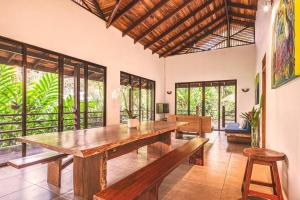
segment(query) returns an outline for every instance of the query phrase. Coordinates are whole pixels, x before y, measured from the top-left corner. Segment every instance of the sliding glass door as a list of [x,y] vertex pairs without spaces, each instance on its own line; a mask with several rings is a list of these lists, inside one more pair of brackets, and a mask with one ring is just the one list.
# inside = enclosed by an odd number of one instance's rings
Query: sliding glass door
[[44,49],[5,38],[0,37],[0,166],[8,160],[38,152],[30,145],[20,144],[15,138],[22,136],[61,131],[87,128],[105,126],[105,98],[106,68],[102,66]]
[[176,91],[176,114],[188,115],[192,115],[211,116],[212,120],[212,125],[214,130],[222,130],[228,123],[236,121],[236,88],[237,80],[228,80],[224,81],[209,81],[203,82],[181,83],[175,83]]
[[219,88],[217,84],[213,83],[209,83],[205,85],[204,100],[205,110],[204,115],[207,116],[211,116],[212,120],[212,125],[214,129],[219,129]]

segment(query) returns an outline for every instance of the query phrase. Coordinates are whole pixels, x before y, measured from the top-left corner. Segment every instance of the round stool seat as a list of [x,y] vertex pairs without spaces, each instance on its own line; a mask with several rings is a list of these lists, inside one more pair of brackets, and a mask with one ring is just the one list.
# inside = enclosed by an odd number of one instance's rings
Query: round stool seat
[[284,160],[285,154],[273,150],[261,148],[247,148],[243,150],[244,157],[245,156],[254,159],[258,160],[267,161],[277,161]]

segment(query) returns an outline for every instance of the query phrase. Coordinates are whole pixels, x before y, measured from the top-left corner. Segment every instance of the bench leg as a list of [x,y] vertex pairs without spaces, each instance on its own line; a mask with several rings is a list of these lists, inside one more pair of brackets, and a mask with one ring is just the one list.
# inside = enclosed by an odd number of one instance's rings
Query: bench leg
[[158,183],[156,184],[144,193],[137,198],[136,200],[158,200],[158,196],[159,188],[160,183]]
[[47,180],[48,183],[53,185],[57,187],[60,187],[61,185],[61,179],[62,163],[62,159],[57,159],[59,160],[53,161],[48,163]]
[[147,150],[148,158],[158,158],[167,153],[171,150],[171,132],[167,132],[162,135],[160,135],[159,141],[153,144],[151,144],[147,146]]
[[190,164],[199,165],[203,166],[204,164],[204,146],[203,146],[198,150],[191,156],[190,155],[189,162]]
[[183,134],[181,132],[177,131],[176,130],[175,137],[177,139],[182,139],[183,138]]

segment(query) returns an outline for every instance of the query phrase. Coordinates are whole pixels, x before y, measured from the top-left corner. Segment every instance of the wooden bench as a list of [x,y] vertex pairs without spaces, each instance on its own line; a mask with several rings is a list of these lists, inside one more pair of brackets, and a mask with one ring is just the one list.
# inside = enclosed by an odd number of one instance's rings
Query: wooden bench
[[58,187],[62,186],[61,185],[61,171],[66,167],[73,162],[73,158],[70,158],[63,162],[62,163],[62,159],[68,156],[67,154],[63,154],[55,152],[44,152],[46,153],[42,153],[30,156],[20,158],[9,161],[8,164],[9,165],[15,168],[19,169],[23,168],[37,164],[43,164],[48,163],[48,168],[47,179],[48,183],[49,183]]
[[188,157],[191,164],[202,165],[204,164],[203,157],[204,159],[204,144],[208,142],[208,139],[196,137],[186,143],[182,146],[166,154],[157,160],[142,168],[106,189],[94,195],[94,200],[111,200],[115,199],[122,200],[133,200],[131,199],[140,200],[158,200],[158,192],[159,186],[165,177],[183,162]]

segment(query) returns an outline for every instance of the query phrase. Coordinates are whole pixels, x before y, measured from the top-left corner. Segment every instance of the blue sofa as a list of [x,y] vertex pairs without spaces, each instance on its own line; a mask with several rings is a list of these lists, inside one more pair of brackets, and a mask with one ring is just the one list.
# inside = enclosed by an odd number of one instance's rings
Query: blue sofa
[[227,141],[230,142],[247,143],[251,143],[251,126],[249,122],[247,122],[245,128],[241,128],[239,127],[239,123],[229,123],[224,130],[225,130],[225,134],[227,137]]

